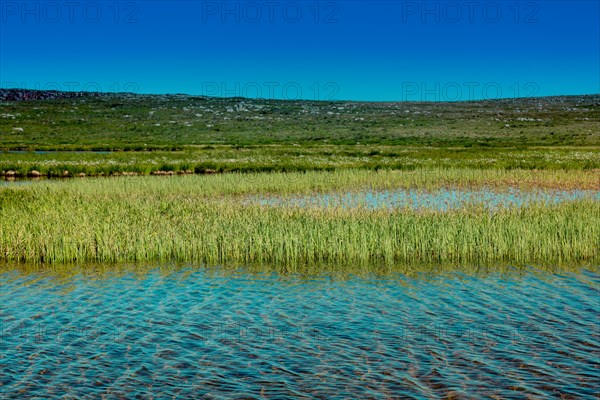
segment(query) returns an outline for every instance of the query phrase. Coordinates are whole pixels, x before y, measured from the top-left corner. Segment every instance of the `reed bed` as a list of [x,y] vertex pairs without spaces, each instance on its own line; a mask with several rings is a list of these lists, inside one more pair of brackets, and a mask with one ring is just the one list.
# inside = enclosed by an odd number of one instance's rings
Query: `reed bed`
[[[551,205],[540,203],[491,211],[482,207],[465,207],[445,212],[430,210],[372,210],[361,208],[313,208],[273,207],[244,203],[245,194],[260,193],[294,194],[324,191],[405,187],[434,188],[491,185],[499,188],[513,180],[526,182],[528,176],[541,186],[568,183],[568,175],[557,171],[535,174],[530,171],[488,171],[464,170],[419,170],[408,173],[359,171],[313,172],[294,174],[245,174],[169,177],[137,177],[39,182],[33,184],[0,188],[0,259],[5,262],[29,263],[120,262],[180,261],[208,264],[256,264],[267,263],[281,265],[328,264],[465,263],[491,264],[496,262],[543,263],[596,262],[600,245],[600,203],[592,198]],[[577,177],[597,189],[598,175],[582,173]]]
[[109,152],[61,151],[39,152],[0,152],[0,176],[11,177],[43,176],[58,177],[169,174],[197,174],[239,172],[282,172],[327,171],[345,169],[359,169],[376,170],[380,169],[411,170],[427,168],[455,168],[508,170],[512,169],[541,170],[591,170],[600,168],[599,147],[502,148],[431,147],[417,146],[358,145],[343,145],[335,146],[321,144],[317,146],[276,145],[249,147],[225,146],[205,146],[177,151],[119,151]]

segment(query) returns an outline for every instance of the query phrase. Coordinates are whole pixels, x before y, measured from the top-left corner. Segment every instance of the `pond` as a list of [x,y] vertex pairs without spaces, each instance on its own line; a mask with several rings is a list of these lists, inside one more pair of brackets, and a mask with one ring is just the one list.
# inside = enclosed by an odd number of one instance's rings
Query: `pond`
[[0,177],[0,188],[3,187],[14,187],[26,185],[30,185],[39,182],[44,182],[57,181],[55,180],[49,179],[33,178],[29,178],[9,179],[11,178],[5,179],[7,178],[1,179]]
[[487,189],[445,189],[430,191],[411,189],[404,189],[380,191],[364,191],[341,193],[322,193],[309,195],[291,196],[256,196],[249,199],[247,203],[252,203],[271,206],[311,207],[325,208],[330,207],[353,208],[361,207],[371,209],[390,208],[430,209],[445,211],[471,205],[475,206],[479,205],[489,209],[495,209],[503,207],[522,206],[534,203],[554,204],[588,198],[600,201],[600,191],[586,190],[543,190],[539,189],[525,190],[510,188],[503,191]]
[[5,396],[121,398],[150,397],[262,397],[381,398],[390,397],[437,398],[446,396],[499,398],[567,396],[578,398],[598,396],[600,274],[585,269],[560,273],[525,270],[512,273],[393,275],[285,275],[273,273],[230,272],[192,267],[141,272],[113,271],[66,276],[13,269],[2,273],[0,389]]

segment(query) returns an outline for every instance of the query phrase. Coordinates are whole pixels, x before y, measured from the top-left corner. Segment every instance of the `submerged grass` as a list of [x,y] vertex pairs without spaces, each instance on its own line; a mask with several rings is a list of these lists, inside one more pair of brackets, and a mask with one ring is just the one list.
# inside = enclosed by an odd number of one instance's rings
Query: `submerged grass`
[[255,193],[293,194],[367,188],[382,189],[409,187],[425,188],[492,186],[507,187],[514,181],[541,187],[573,186],[573,181],[598,191],[598,172],[560,172],[453,170],[424,170],[403,173],[394,171],[358,171],[314,172],[291,174],[243,174],[171,177],[137,177],[62,181],[0,188],[0,259],[6,262],[39,263],[175,261],[209,264],[269,264],[293,266],[319,264],[361,265],[366,264],[391,265],[399,263],[454,263],[491,264],[497,262],[544,263],[596,262],[600,245],[600,204],[594,198],[552,205],[539,203],[491,211],[481,207],[465,207],[445,212],[426,210],[370,210],[359,208],[284,208],[246,204],[243,195]]
[[118,277],[136,277],[143,278],[151,274],[159,274],[166,277],[173,274],[180,278],[196,273],[200,270],[207,276],[219,278],[231,278],[246,277],[250,275],[254,278],[275,275],[281,279],[289,278],[291,283],[298,279],[323,279],[341,281],[351,280],[358,277],[362,279],[404,279],[408,277],[423,279],[438,279],[442,276],[453,278],[494,275],[509,279],[533,273],[543,278],[552,274],[577,273],[583,271],[600,272],[600,265],[583,262],[562,264],[516,265],[504,262],[481,265],[470,263],[465,264],[447,263],[398,263],[393,265],[371,264],[367,266],[358,264],[326,264],[284,265],[254,263],[250,264],[221,264],[217,265],[185,262],[163,262],[95,263],[97,262],[43,264],[33,263],[0,262],[0,274],[4,283],[27,276],[30,284],[48,279],[66,284],[72,283],[80,278],[96,280]]

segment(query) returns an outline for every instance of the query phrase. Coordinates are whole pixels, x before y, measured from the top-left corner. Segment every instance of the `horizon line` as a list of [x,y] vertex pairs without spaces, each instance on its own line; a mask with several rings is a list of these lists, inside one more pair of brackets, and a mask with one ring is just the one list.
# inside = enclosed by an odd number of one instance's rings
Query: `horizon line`
[[[527,100],[557,98],[590,97],[600,96],[600,92],[596,93],[574,94],[566,94],[524,97],[503,97],[484,99],[460,100],[360,100],[338,99],[325,99],[321,100],[307,99],[282,99],[261,97],[225,96],[215,96],[185,93],[147,93],[125,92],[116,92],[64,90],[60,90],[52,89],[48,90],[40,89],[31,89],[16,87],[10,87],[6,88],[0,88],[0,92],[7,91],[13,91],[43,93],[63,93],[93,95],[127,95],[143,97],[146,96],[181,96],[220,100],[231,100],[236,99],[240,100],[257,101],[296,102],[329,103],[341,102],[348,103],[430,103],[434,104],[492,102],[495,101],[520,100]],[[11,100],[0,100],[3,102]],[[37,98],[30,101],[38,100]]]

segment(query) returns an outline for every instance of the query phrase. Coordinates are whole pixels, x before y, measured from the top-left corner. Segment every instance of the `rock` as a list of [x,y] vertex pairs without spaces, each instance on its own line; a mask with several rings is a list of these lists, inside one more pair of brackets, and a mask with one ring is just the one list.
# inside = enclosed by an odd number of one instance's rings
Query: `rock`
[[41,177],[42,175],[39,171],[35,170],[31,170],[28,174],[28,176],[33,177]]

